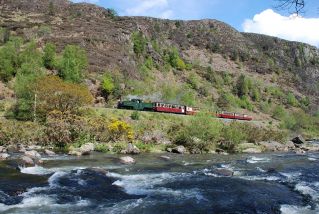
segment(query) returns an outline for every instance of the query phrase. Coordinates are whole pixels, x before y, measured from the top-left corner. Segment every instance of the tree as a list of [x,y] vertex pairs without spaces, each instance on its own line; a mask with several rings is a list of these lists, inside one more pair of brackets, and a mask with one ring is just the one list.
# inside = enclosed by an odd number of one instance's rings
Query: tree
[[275,7],[281,10],[288,10],[289,12],[296,13],[297,15],[304,11],[303,10],[305,6],[305,0],[276,0],[278,3],[279,4]]
[[83,74],[85,69],[87,68],[88,62],[85,50],[81,49],[79,46],[71,45],[67,45],[65,49],[64,50],[63,55],[60,66],[59,76],[63,78],[65,80],[74,83],[78,83],[82,82],[84,74]]
[[32,86],[32,93],[37,95],[37,100],[37,108],[36,106],[37,115],[44,119],[47,116],[49,112],[56,110],[64,113],[68,112],[74,114],[78,113],[79,108],[92,103],[93,102],[93,98],[89,90],[84,86],[73,83],[64,82],[63,80],[56,76],[46,76],[36,80]]
[[56,64],[56,46],[54,44],[50,43],[48,43],[44,48],[43,63],[44,65],[47,69],[51,69],[55,68]]

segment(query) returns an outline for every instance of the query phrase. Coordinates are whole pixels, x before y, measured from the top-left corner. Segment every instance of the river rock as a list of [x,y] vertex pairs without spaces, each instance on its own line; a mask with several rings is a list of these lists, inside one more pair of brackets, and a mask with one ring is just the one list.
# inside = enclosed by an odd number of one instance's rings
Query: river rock
[[230,170],[226,169],[217,169],[213,171],[215,172],[215,173],[222,176],[230,177],[234,175],[234,172]]
[[121,151],[122,154],[139,154],[140,152],[140,151],[136,146],[131,143],[129,143],[126,148],[126,149]]
[[271,152],[280,151],[284,151],[286,146],[285,145],[275,141],[261,141],[263,142],[259,142],[258,144],[264,147],[266,151],[273,151]]
[[257,154],[258,153],[262,153],[262,150],[259,148],[248,148],[244,150],[243,149],[243,153],[252,153]]
[[95,147],[93,143],[88,143],[83,145],[79,148],[74,148],[70,150],[68,154],[71,155],[79,156],[88,155],[93,151],[94,151]]
[[5,153],[0,153],[0,160],[6,160],[11,156],[9,154]]
[[124,164],[131,164],[135,163],[135,159],[133,159],[133,158],[129,156],[125,156],[120,158],[120,162]]
[[37,151],[33,150],[31,151],[27,151],[23,154],[25,154],[25,156],[27,156],[33,159],[40,159],[41,157],[41,156]]
[[167,156],[160,156],[161,159],[166,160],[170,160],[171,158]]
[[171,153],[173,149],[171,148],[166,148],[166,151]]
[[298,135],[298,136],[294,138],[291,140],[293,143],[298,145],[302,144],[306,144],[306,142],[304,138],[300,135]]
[[183,146],[178,146],[172,149],[173,154],[174,153],[182,154],[186,153],[186,148]]
[[7,151],[7,150],[4,146],[0,146],[0,153],[6,153]]
[[22,156],[21,158],[22,164],[30,166],[33,166],[35,164],[32,158],[31,158],[27,156]]
[[50,150],[46,149],[44,152],[46,155],[51,156],[55,156],[56,155],[55,152],[54,152]]
[[12,152],[10,153],[18,151],[17,146],[15,145],[8,145],[6,149],[7,149],[7,152]]

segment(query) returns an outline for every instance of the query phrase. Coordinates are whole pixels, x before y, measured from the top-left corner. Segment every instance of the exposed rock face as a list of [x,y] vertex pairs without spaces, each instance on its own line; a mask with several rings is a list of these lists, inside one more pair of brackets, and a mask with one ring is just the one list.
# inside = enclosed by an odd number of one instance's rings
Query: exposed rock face
[[120,160],[121,163],[126,164],[131,164],[135,163],[135,159],[133,159],[133,158],[129,156],[124,156],[126,157],[121,157]]
[[131,143],[130,143],[126,146],[128,147],[124,150],[120,152],[123,154],[139,154],[140,152],[140,151],[136,146]]

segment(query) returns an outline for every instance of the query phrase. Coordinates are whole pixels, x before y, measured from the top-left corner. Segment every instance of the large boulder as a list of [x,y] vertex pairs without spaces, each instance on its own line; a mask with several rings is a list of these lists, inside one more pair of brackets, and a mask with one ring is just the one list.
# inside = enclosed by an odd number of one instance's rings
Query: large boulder
[[22,156],[21,159],[22,164],[28,166],[34,166],[35,164],[34,160],[31,158],[27,156]]
[[0,153],[6,153],[7,151],[7,150],[4,146],[0,146]]
[[140,151],[136,146],[131,143],[129,143],[126,148],[126,149],[121,151],[122,154],[139,154],[140,152]]
[[25,154],[25,156],[27,156],[35,160],[36,159],[40,159],[41,157],[41,156],[37,151],[33,150],[31,151],[27,151],[23,154]]
[[299,145],[302,144],[306,144],[307,143],[305,139],[300,135],[298,135],[298,136],[292,139],[291,141],[295,144]]
[[79,148],[74,148],[69,151],[69,155],[73,155],[77,156],[88,155],[93,151],[94,151],[95,147],[93,143],[88,143],[83,145]]
[[173,154],[174,153],[183,154],[185,154],[187,150],[186,149],[184,146],[178,146],[172,149]]
[[266,151],[270,151],[274,152],[279,151],[283,151],[287,150],[287,146],[278,142],[274,141],[262,141],[264,142],[259,142],[258,144],[264,147]]
[[55,152],[54,152],[50,150],[46,149],[44,152],[46,155],[51,156],[55,156],[56,155]]
[[120,157],[120,162],[124,164],[134,164],[136,162],[135,159],[131,158],[133,157],[127,156],[123,156],[125,157]]
[[0,160],[6,160],[11,156],[9,154],[5,153],[0,153]]

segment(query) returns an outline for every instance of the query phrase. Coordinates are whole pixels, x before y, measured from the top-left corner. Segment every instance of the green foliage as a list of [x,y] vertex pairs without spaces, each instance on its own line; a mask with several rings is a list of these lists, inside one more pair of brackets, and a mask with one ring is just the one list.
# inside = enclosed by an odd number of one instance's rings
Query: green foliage
[[251,85],[251,81],[246,77],[244,76],[246,75],[240,75],[240,77],[239,77],[236,85],[237,95],[240,97],[244,97],[242,96],[248,95]]
[[136,55],[140,56],[141,55],[144,53],[147,42],[147,41],[144,37],[143,33],[140,30],[139,32],[135,32],[132,34],[133,48],[134,51]]
[[85,50],[84,50],[78,46],[72,45],[67,45],[63,52],[63,56],[61,60],[59,74],[64,80],[75,83],[79,83],[83,81],[84,76],[84,72],[87,67],[88,63],[88,61]]
[[293,93],[289,92],[287,96],[287,101],[288,105],[296,107],[299,106],[299,102],[298,101],[294,95]]
[[259,88],[258,88],[255,86],[252,90],[252,95],[251,96],[253,101],[258,102],[259,102],[261,97]]
[[37,43],[36,45],[35,41],[32,41],[28,43],[27,43],[23,49],[19,54],[18,59],[18,65],[21,66],[25,63],[37,65],[35,66],[41,66],[43,65],[42,56],[41,52],[37,49]]
[[237,122],[232,122],[230,125],[226,126],[225,125],[221,131],[222,135],[222,140],[219,145],[219,147],[229,152],[235,152],[237,145],[246,139],[247,137],[246,133],[244,131],[243,133],[243,128],[240,123],[239,125]]
[[108,73],[107,73],[103,76],[102,81],[102,90],[106,97],[107,97],[112,94],[115,88],[114,82],[112,76]]
[[103,143],[98,143],[100,144],[96,144],[95,147],[95,151],[105,153],[110,152],[110,147],[108,145]]
[[274,109],[272,115],[274,118],[279,120],[284,118],[285,116],[286,118],[286,113],[287,115],[286,111],[283,106],[279,105],[277,105]]
[[130,116],[131,119],[134,120],[139,120],[140,118],[140,116],[139,111],[136,111],[132,112],[132,114]]
[[165,60],[174,68],[179,69],[177,70],[182,70],[186,69],[186,65],[184,61],[181,59],[177,48],[171,48],[173,49],[169,51],[169,52],[165,54],[167,56],[164,56],[164,60]]
[[151,57],[147,57],[144,64],[147,68],[151,70],[152,68],[153,70],[154,63],[152,58]]
[[109,15],[111,18],[114,18],[118,16],[118,14],[116,10],[114,9],[108,9]]
[[197,75],[193,73],[191,73],[188,78],[187,81],[187,82],[190,86],[192,88],[195,90],[198,90],[199,88],[199,84],[200,86],[199,80]]
[[273,96],[273,97],[278,99],[281,100],[285,98],[285,94],[279,87],[271,86],[267,88],[266,89],[266,93],[267,93]]
[[56,58],[56,47],[55,45],[51,43],[47,43],[44,48],[43,62],[44,66],[48,69],[52,69],[56,68],[57,63]]
[[[172,130],[174,130],[174,143],[179,145],[183,145],[189,149],[193,153],[199,153],[205,151],[207,152],[210,148],[215,146],[218,141],[221,132],[222,126],[221,124],[213,120],[209,120],[206,118],[211,116],[202,113],[198,114],[191,119],[189,123],[185,124],[180,124],[179,127],[173,127]],[[177,134],[176,132],[177,129]]]
[[17,97],[17,103],[13,112],[15,117],[16,118],[20,120],[31,120],[33,117],[33,106],[35,98],[34,92],[33,91],[32,86],[37,79],[45,75],[43,70],[39,65],[30,63],[24,63],[18,70],[16,77],[15,85],[14,89]]

